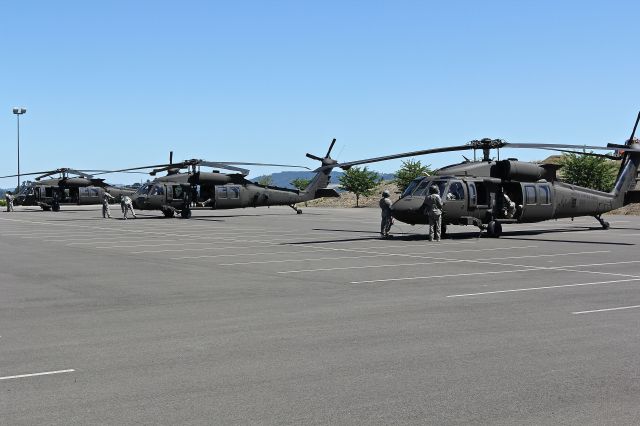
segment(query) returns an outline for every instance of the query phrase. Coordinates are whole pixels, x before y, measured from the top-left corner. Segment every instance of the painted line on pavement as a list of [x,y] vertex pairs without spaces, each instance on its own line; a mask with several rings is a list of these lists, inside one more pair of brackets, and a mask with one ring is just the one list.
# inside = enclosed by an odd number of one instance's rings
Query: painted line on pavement
[[25,374],[9,376],[1,377],[0,376],[0,380],[5,380],[21,378],[33,377],[51,375],[66,373],[74,372],[76,370],[72,369],[68,369],[66,370],[62,370],[52,371],[37,373]]
[[[345,267],[322,268],[301,270],[283,271],[277,273],[283,274],[306,272],[314,272],[327,271],[357,269],[378,268],[405,267],[410,266],[421,266],[437,264],[465,262],[468,263],[483,263],[502,266],[510,266],[532,268],[548,268],[536,266],[494,263],[487,262],[494,260],[519,259],[564,256],[603,253],[607,253],[611,251],[595,251],[591,252],[580,252],[555,254],[533,255],[514,256],[504,257],[487,258],[480,261],[467,259],[449,259],[429,257],[426,256],[423,258],[435,260],[431,262],[421,262],[398,264],[376,265],[351,266]],[[342,257],[337,259],[355,259],[360,257]],[[506,250],[513,250],[521,247],[511,247],[509,248],[502,248]],[[441,251],[433,254],[445,253],[447,251]],[[466,251],[464,250],[459,250],[454,252]],[[394,256],[392,253],[386,256]],[[365,257],[375,257],[373,256],[362,256]],[[376,257],[386,255],[376,255]],[[480,249],[479,251],[488,251]],[[230,265],[228,264],[219,264],[222,265]]]
[[497,294],[519,292],[553,289],[569,288],[571,287],[590,286],[608,284],[620,283],[629,282],[640,281],[640,278],[631,278],[633,279],[618,280],[594,282],[549,286],[548,286],[514,289],[485,292],[474,293],[458,294],[446,296],[448,298],[470,297]]
[[594,310],[582,311],[573,312],[571,313],[575,315],[591,313],[608,312],[613,311],[624,310],[640,308],[640,305],[632,305],[634,306],[629,306],[610,308]]

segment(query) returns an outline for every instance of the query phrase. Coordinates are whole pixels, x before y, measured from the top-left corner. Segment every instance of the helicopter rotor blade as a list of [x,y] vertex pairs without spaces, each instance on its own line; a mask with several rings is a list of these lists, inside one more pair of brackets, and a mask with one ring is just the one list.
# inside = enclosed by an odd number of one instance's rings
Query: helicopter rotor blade
[[605,154],[600,154],[592,152],[585,152],[575,151],[564,149],[539,148],[541,149],[558,152],[574,154],[579,155],[591,156],[596,157],[605,158],[613,160],[620,160],[621,158],[620,156]]
[[241,165],[274,167],[278,167],[297,168],[309,169],[308,167],[296,165],[281,164],[263,163],[241,162],[235,162],[221,161],[211,162],[200,160],[199,164],[208,167],[215,167],[213,166],[209,166],[205,163],[212,163],[220,165]]
[[157,165],[152,165],[137,167],[114,170],[112,170],[104,171],[100,173],[95,173],[98,174],[105,174],[116,173],[134,171],[164,167],[176,167],[180,165],[178,164],[159,164]]
[[586,150],[611,150],[611,147],[605,146],[580,145],[570,144],[558,144],[536,143],[515,143],[505,142],[502,147],[509,148],[550,149],[563,149]]
[[330,158],[330,154],[336,142],[336,138],[333,138],[333,139],[328,150],[326,156],[325,154],[325,158]]
[[[315,170],[320,171],[330,167],[349,168],[356,165],[366,164],[378,162],[395,159],[424,155],[428,154],[458,151],[473,149],[473,147],[468,145],[460,145],[462,146],[457,146],[437,148],[415,151],[396,154],[348,162],[340,163],[334,165],[321,167]],[[308,157],[313,158],[310,154],[307,154]]]

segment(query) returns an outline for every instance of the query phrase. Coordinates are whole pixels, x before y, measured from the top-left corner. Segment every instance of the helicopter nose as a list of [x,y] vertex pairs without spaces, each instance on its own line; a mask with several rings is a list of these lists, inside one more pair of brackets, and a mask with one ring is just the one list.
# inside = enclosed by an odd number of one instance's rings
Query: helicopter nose
[[144,206],[147,196],[138,196],[138,197],[133,199],[132,202],[135,208],[140,209]]

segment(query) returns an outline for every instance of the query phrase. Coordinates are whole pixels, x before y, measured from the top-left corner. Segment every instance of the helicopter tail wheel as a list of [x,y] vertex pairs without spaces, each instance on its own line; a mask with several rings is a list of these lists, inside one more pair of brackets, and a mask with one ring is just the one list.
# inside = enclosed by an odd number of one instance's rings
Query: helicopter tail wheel
[[190,209],[183,209],[181,212],[181,216],[183,219],[187,219],[191,218],[192,213]]
[[601,224],[602,228],[606,230],[610,228],[610,226],[609,222],[608,222],[603,219],[602,219],[601,215],[596,215],[598,216],[594,216],[598,221]]
[[288,206],[290,207],[295,211],[296,211],[297,214],[302,214],[302,210],[298,208],[293,204]]
[[490,237],[495,238],[499,238],[502,232],[502,227],[500,223],[495,221],[490,221],[487,227],[487,235]]

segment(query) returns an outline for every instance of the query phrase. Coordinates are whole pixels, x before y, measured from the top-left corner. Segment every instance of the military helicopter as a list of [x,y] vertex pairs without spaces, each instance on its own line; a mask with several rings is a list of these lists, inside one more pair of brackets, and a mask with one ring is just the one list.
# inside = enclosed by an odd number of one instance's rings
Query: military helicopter
[[[132,197],[134,207],[141,210],[160,210],[168,219],[176,214],[186,219],[191,217],[193,209],[230,209],[251,207],[285,205],[289,206],[299,214],[303,212],[294,204],[322,197],[338,197],[339,195],[335,190],[326,188],[330,178],[330,174],[336,161],[329,157],[336,140],[334,138],[326,155],[322,158],[307,153],[307,157],[320,161],[323,167],[316,175],[304,191],[295,190],[273,186],[265,186],[246,180],[249,170],[236,166],[260,166],[301,167],[288,165],[241,162],[215,162],[198,159],[187,160],[173,164],[171,154],[169,163],[110,171],[109,173],[134,171],[154,168],[149,174],[154,176],[162,172],[168,172],[165,176],[157,177],[153,181],[142,185]],[[201,166],[215,168],[210,172],[200,171]],[[236,173],[221,173],[218,169],[230,170]],[[188,172],[181,172],[184,168]]]
[[[15,198],[15,204],[26,206],[38,206],[47,211],[59,211],[62,204],[88,205],[101,204],[104,192],[108,192],[117,199],[125,195],[131,195],[135,193],[136,189],[115,187],[105,183],[104,179],[96,178],[90,173],[103,172],[105,170],[79,170],[68,168],[60,168],[53,170],[21,174],[21,176],[36,175],[35,182],[26,182],[21,185]],[[57,174],[59,177],[41,180]],[[0,178],[14,177],[18,175],[1,176]]]
[[[500,139],[487,139],[475,140],[463,145],[428,149],[336,164],[332,166],[344,169],[357,165],[435,153],[470,150],[482,150],[483,156],[481,161],[468,161],[444,167],[436,171],[434,176],[420,177],[411,182],[392,207],[392,214],[395,219],[412,225],[428,223],[423,204],[429,189],[432,185],[437,186],[443,201],[442,233],[445,233],[446,225],[474,225],[486,232],[488,236],[497,238],[502,234],[502,224],[539,222],[552,219],[594,216],[605,230],[609,228],[609,223],[602,218],[602,214],[633,202],[640,202],[638,191],[633,191],[640,162],[640,141],[634,138],[640,117],[639,113],[629,140],[623,145],[609,144],[605,147],[562,144],[510,143]],[[612,192],[608,193],[565,183],[558,180],[556,173],[560,166],[551,164],[538,164],[510,159],[496,161],[490,158],[490,150],[502,148],[531,148],[598,156],[622,161]],[[575,150],[598,150],[617,151],[616,155],[581,152]]]

